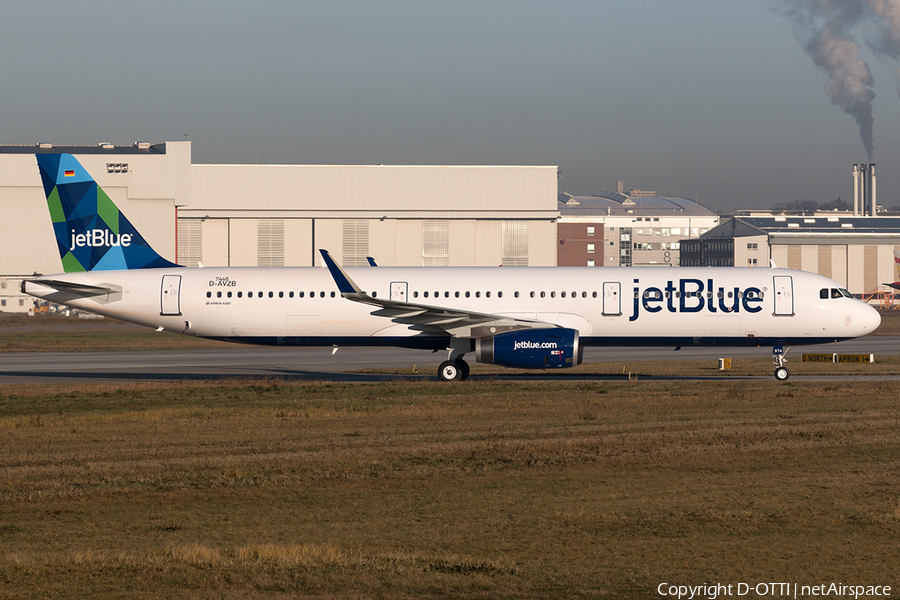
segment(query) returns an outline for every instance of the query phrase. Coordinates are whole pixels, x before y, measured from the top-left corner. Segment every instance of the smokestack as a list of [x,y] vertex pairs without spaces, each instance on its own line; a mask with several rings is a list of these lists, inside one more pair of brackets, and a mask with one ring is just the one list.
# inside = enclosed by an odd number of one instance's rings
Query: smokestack
[[876,216],[876,185],[875,164],[871,162],[868,166],[868,191],[870,203],[870,216]]
[[854,164],[852,169],[853,185],[853,215],[858,217],[859,213],[859,164]]

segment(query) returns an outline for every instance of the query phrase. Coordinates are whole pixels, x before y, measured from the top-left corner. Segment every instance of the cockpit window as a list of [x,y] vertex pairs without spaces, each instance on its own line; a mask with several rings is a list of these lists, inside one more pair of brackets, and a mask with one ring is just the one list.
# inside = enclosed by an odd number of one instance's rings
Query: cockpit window
[[831,288],[830,290],[827,288],[821,288],[819,294],[821,299],[829,299],[827,298],[836,299],[845,297],[848,298],[855,298],[848,290],[841,288]]

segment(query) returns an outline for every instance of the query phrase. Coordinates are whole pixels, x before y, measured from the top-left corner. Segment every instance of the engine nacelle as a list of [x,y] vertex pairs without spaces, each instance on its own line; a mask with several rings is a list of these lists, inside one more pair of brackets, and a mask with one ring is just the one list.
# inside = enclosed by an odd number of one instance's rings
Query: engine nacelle
[[546,328],[514,331],[476,339],[476,361],[480,363],[493,364],[515,368],[557,368],[572,367],[582,362],[582,350],[579,343],[579,335],[577,330],[564,328]]

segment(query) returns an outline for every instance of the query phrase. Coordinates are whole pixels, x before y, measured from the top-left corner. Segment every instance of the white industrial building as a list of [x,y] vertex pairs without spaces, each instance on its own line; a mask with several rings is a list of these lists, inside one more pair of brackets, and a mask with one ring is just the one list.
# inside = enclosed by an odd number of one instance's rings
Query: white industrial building
[[29,301],[18,293],[18,280],[31,274],[62,271],[34,153],[72,153],[161,255],[186,266],[319,266],[318,248],[326,248],[344,265],[361,265],[369,255],[384,266],[552,266],[556,264],[557,166],[226,165],[192,165],[190,141],[153,144],[77,146],[0,146],[0,200],[4,217],[0,223],[0,310],[20,310]]

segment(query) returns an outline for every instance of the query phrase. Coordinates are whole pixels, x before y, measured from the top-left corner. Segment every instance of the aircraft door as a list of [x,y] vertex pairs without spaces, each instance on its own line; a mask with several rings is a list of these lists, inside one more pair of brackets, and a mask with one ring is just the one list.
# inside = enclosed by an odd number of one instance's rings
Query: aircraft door
[[407,282],[392,282],[391,285],[390,299],[393,301],[407,302],[408,285]]
[[180,308],[180,293],[181,275],[165,275],[162,277],[161,296],[161,310],[160,315],[165,316],[176,316],[181,315]]
[[794,312],[794,307],[792,289],[792,276],[774,276],[774,290],[775,294],[774,307],[774,315],[779,316],[793,316]]
[[622,314],[621,305],[621,284],[618,282],[605,282],[603,285],[603,301],[602,312],[604,316],[619,316]]

